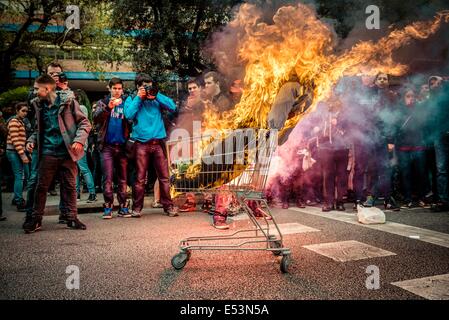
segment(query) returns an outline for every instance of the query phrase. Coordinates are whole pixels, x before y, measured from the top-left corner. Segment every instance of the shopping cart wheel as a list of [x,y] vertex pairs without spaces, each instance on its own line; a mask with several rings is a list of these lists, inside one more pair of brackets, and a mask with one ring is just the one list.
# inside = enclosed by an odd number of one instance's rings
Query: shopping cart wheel
[[183,269],[189,259],[189,254],[187,253],[181,252],[174,256],[171,261],[172,265],[176,270],[180,270]]
[[[282,242],[279,240],[275,241],[271,241],[269,242],[270,248],[274,249],[275,248],[282,248]],[[282,251],[280,250],[273,250],[272,253],[276,256],[280,256],[282,253]]]
[[287,255],[283,255],[281,262],[280,269],[282,273],[288,273],[288,269],[290,264],[290,256],[288,253]]

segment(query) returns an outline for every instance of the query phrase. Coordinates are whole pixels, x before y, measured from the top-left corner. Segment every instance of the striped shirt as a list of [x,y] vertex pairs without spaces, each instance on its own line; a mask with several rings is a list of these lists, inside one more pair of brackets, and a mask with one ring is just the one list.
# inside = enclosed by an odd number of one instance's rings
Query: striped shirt
[[22,159],[26,159],[25,148],[26,140],[27,142],[26,135],[26,131],[24,123],[20,120],[16,118],[12,118],[8,123],[7,150],[16,150],[18,154]]

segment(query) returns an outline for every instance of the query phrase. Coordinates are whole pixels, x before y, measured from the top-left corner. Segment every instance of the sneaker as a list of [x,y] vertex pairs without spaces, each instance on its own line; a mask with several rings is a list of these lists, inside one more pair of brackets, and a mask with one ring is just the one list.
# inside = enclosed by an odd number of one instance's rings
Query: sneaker
[[7,217],[4,216],[0,214],[0,221],[4,221],[7,220]]
[[60,213],[58,220],[58,223],[61,224],[66,224],[68,222],[69,218],[67,213]]
[[401,207],[400,207],[397,205],[389,202],[385,202],[387,203],[384,203],[384,209],[390,211],[400,211]]
[[324,205],[322,208],[322,212],[329,212],[335,209],[334,208],[332,205]]
[[229,225],[224,221],[215,221],[213,225],[216,229],[223,230],[229,229]]
[[300,200],[299,199],[296,203],[296,207],[299,208],[304,208],[306,207],[304,203]]
[[55,191],[57,190],[51,190],[50,192],[49,190],[49,195],[52,196],[56,196],[59,194]]
[[307,200],[306,203],[307,206],[314,206],[318,204],[318,202],[311,200]]
[[154,201],[152,205],[152,208],[163,208],[162,204],[158,201]]
[[179,211],[182,212],[191,212],[196,211],[196,203],[187,201],[180,207]]
[[32,219],[32,214],[26,214],[24,221],[23,225],[22,223],[22,228],[25,229],[25,225],[29,223]]
[[129,218],[133,215],[129,212],[129,208],[126,206],[122,206],[119,208],[118,217],[127,218]]
[[384,202],[384,206],[385,210],[398,211],[400,211],[400,207],[398,205],[396,201],[393,197],[390,196],[390,197],[385,200]]
[[33,216],[28,218],[23,225],[23,228],[26,234],[34,233],[35,232],[41,229],[42,225],[42,217],[39,217]]
[[24,199],[19,200],[21,201],[15,202],[17,203],[16,207],[18,212],[25,212],[26,210],[26,203]]
[[430,205],[425,202],[424,200],[420,200],[418,203],[418,206],[422,208],[430,208]]
[[401,208],[406,209],[411,209],[417,207],[418,205],[412,201],[411,201],[409,202],[408,202],[402,205]]
[[366,201],[363,204],[364,207],[371,207],[375,206],[375,198],[372,196],[368,196]]
[[449,203],[439,202],[437,203],[432,204],[431,209],[431,211],[436,212],[438,212],[449,211]]
[[170,207],[166,209],[164,209],[164,212],[170,217],[174,217],[178,216],[178,208],[177,208],[173,206]]
[[79,230],[86,230],[87,228],[85,224],[81,222],[78,218],[74,218],[76,219],[72,219],[68,220],[67,225],[69,228]]
[[108,204],[107,205],[105,204],[103,208],[104,212],[103,211],[102,219],[111,219],[113,218],[112,213],[112,206]]
[[343,203],[341,202],[337,202],[336,206],[336,210],[339,211],[345,211],[346,208],[345,207]]
[[288,209],[289,207],[289,203],[287,202],[283,202],[282,205],[282,209]]
[[92,203],[97,201],[97,197],[96,194],[90,194],[87,200],[87,203]]
[[131,215],[132,218],[141,218],[142,215],[140,211],[136,211],[134,209]]

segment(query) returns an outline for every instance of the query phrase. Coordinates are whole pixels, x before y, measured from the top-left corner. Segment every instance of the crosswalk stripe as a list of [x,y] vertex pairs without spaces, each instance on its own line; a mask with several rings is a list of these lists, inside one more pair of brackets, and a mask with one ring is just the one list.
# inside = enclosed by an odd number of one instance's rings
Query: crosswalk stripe
[[444,275],[439,275],[421,278],[402,281],[390,283],[395,286],[396,286],[420,296],[430,300],[449,300],[449,274],[442,274]]
[[385,250],[360,242],[352,240],[347,241],[343,241],[326,243],[315,244],[302,246],[305,248],[332,259],[338,262],[343,262],[359,260],[373,258],[389,256],[396,255],[395,253]]
[[406,237],[409,238],[449,248],[449,234],[447,234],[435,231],[412,226],[387,221],[385,224],[368,225],[362,224],[357,221],[357,217],[355,213],[348,213],[335,211],[323,213],[320,208],[308,207],[305,209],[293,208],[289,209],[292,210],[307,214],[318,216],[330,219],[348,223],[372,229]]

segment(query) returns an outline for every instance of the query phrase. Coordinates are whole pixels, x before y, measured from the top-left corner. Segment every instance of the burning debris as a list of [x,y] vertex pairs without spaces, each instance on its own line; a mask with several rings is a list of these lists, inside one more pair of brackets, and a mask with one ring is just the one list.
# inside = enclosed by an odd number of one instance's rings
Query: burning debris
[[[240,6],[233,20],[226,26],[224,31],[215,35],[210,51],[219,69],[230,81],[234,81],[237,74],[244,79],[240,101],[232,108],[223,112],[218,112],[207,104],[203,114],[203,123],[206,130],[214,130],[222,134],[220,138],[211,139],[202,144],[200,152],[223,144],[227,137],[226,131],[244,128],[275,129],[279,131],[280,144],[285,142],[295,127],[305,115],[314,111],[319,103],[332,100],[332,95],[340,79],[361,75],[371,77],[381,72],[395,76],[404,75],[408,70],[408,66],[397,61],[392,57],[396,51],[415,40],[419,41],[427,38],[438,31],[443,24],[449,22],[449,11],[440,11],[432,21],[415,22],[401,29],[394,30],[377,41],[361,41],[348,49],[340,50],[338,38],[333,27],[319,18],[313,7],[300,3],[295,6],[286,6],[279,8],[272,18],[273,24],[263,23],[264,11],[253,4],[244,4]],[[224,171],[236,173],[218,177],[213,185],[225,184],[235,178],[244,169],[231,166]],[[196,179],[206,169],[197,164],[187,170],[189,179]]]
[[449,11],[440,11],[432,21],[416,22],[401,29],[394,30],[388,35],[377,41],[362,41],[345,51],[339,52],[337,37],[332,27],[321,20],[311,6],[299,3],[298,5],[281,7],[273,17],[273,24],[262,23],[263,11],[255,5],[243,4],[223,33],[215,36],[215,40],[223,42],[223,37],[232,36],[234,41],[227,39],[224,43],[234,43],[233,52],[228,52],[217,43],[213,47],[218,50],[212,54],[222,72],[226,74],[235,69],[229,63],[236,60],[244,69],[244,84],[242,98],[232,111],[221,114],[206,111],[204,115],[206,126],[214,129],[251,127],[256,128],[269,128],[269,115],[274,112],[276,97],[284,84],[294,77],[298,85],[300,100],[292,92],[292,101],[298,101],[301,106],[290,106],[292,113],[283,111],[289,115],[283,124],[278,124],[281,137],[289,129],[293,128],[305,114],[314,110],[318,103],[329,98],[335,84],[344,76],[351,76],[362,74],[373,76],[381,71],[396,76],[402,75],[409,70],[407,66],[394,61],[393,56],[394,52],[414,40],[423,40],[438,31],[442,24],[449,22]]

